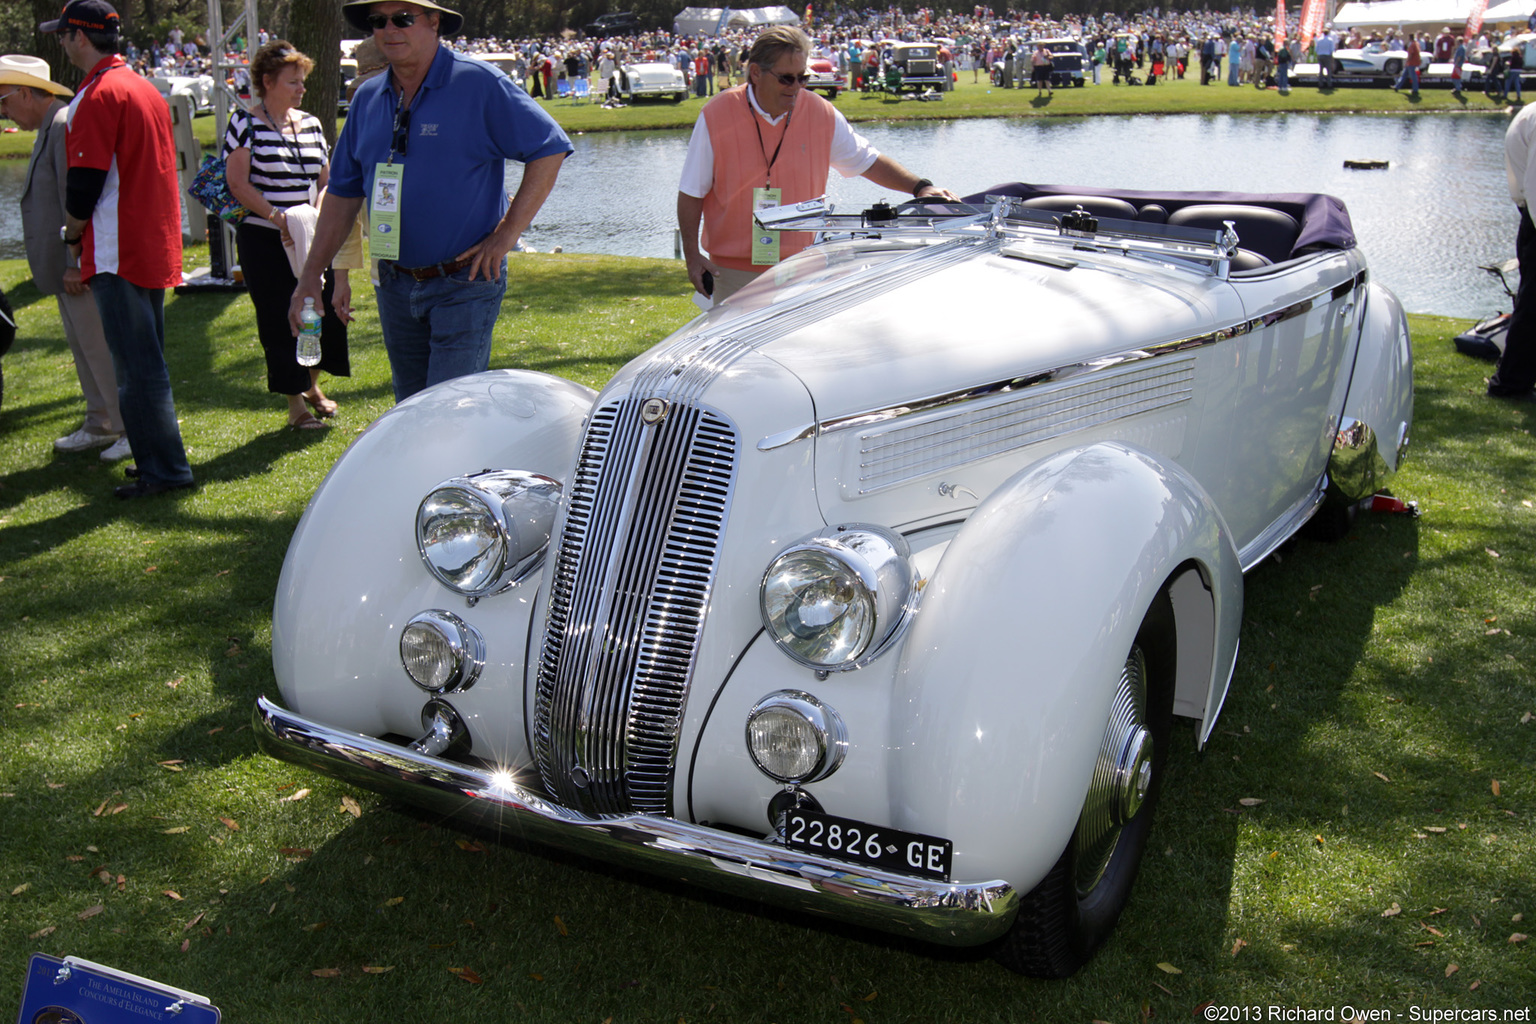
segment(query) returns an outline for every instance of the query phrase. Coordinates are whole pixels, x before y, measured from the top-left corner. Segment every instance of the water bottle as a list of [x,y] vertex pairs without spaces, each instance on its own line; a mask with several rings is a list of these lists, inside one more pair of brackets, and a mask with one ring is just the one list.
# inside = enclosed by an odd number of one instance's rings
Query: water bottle
[[322,316],[315,310],[314,298],[305,298],[303,311],[300,316],[301,330],[297,339],[296,360],[301,366],[313,366],[319,364],[321,357],[321,342]]

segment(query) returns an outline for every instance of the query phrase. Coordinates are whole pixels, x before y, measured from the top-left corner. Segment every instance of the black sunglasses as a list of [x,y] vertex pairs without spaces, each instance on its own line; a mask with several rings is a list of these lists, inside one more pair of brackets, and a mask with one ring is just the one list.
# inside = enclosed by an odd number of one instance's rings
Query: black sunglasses
[[416,22],[418,15],[414,13],[400,11],[391,15],[373,14],[367,16],[366,20],[371,29],[375,31],[383,29],[388,25],[392,23],[394,27],[402,29],[410,27]]
[[797,85],[804,87],[811,79],[810,74],[803,74],[795,75],[783,74],[764,68],[763,70],[768,74],[776,78],[786,87]]

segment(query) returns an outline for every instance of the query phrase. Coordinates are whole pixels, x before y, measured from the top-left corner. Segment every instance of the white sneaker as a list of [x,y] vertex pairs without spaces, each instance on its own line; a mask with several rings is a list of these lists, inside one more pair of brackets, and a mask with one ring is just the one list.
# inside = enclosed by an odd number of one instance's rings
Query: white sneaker
[[109,462],[121,460],[132,455],[132,451],[127,437],[125,435],[120,437],[112,444],[100,453],[100,460]]
[[94,448],[111,446],[123,435],[115,433],[97,433],[86,430],[83,426],[72,433],[53,442],[54,449],[63,452],[79,452]]

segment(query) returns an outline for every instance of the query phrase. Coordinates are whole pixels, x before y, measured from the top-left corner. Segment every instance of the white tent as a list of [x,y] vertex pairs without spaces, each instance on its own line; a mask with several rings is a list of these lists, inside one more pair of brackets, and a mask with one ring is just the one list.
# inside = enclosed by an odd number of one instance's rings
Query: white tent
[[1331,23],[1334,28],[1394,27],[1433,31],[1439,27],[1464,25],[1471,13],[1472,0],[1376,0],[1376,2],[1358,2],[1346,4],[1339,9]]
[[1536,0],[1507,0],[1505,2],[1490,6],[1485,13],[1484,19],[1485,23],[1492,23],[1527,22],[1536,8]]
[[674,34],[681,36],[714,36],[726,31],[741,29],[750,30],[776,24],[800,25],[801,18],[784,5],[750,9],[714,8],[686,8],[674,18]]

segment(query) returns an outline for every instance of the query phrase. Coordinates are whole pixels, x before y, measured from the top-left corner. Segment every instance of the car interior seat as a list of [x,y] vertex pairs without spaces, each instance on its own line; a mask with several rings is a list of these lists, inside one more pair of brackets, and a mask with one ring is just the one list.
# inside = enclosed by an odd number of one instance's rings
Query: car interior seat
[[1234,257],[1233,270],[1245,270],[1289,260],[1300,233],[1300,227],[1295,218],[1286,213],[1264,207],[1240,204],[1197,204],[1180,208],[1169,215],[1167,223],[1174,226],[1220,229],[1230,220],[1239,239],[1240,248]]

